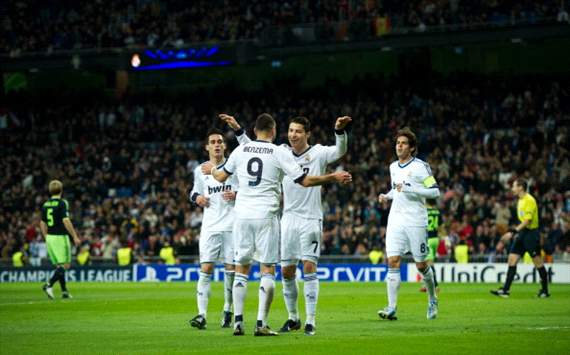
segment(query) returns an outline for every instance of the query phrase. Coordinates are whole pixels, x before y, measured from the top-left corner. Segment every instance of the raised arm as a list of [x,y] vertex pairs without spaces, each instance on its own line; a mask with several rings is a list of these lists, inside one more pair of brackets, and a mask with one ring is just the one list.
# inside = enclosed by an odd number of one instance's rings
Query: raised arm
[[348,116],[341,116],[343,117],[338,117],[335,123],[335,146],[326,147],[327,149],[326,153],[327,155],[327,165],[341,158],[347,151],[347,145],[348,137],[345,129],[348,124],[352,121],[352,118]]
[[226,123],[234,132],[239,144],[242,145],[250,142],[251,140],[247,135],[244,130],[234,117],[223,113],[219,115],[220,119]]

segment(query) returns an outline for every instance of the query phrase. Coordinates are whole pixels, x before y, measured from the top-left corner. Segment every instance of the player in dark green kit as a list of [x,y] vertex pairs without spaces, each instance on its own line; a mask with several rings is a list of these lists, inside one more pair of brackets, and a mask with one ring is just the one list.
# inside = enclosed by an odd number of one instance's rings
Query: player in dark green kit
[[[436,206],[436,200],[432,199],[426,199],[426,203],[428,218],[428,227],[427,225],[428,239],[429,253],[426,260],[428,264],[432,270],[434,277],[434,283],[436,288],[436,292],[439,293],[438,283],[436,279],[436,273],[435,269],[433,265],[435,261],[437,248],[438,248],[439,242],[438,230],[442,220],[440,212]],[[421,292],[426,292],[426,288],[425,286],[420,289]]]
[[59,281],[62,292],[62,298],[72,298],[66,287],[65,273],[71,264],[71,252],[70,235],[76,245],[80,245],[80,239],[77,234],[69,217],[69,211],[68,202],[61,198],[63,189],[62,183],[57,180],[52,180],[49,184],[49,189],[50,199],[43,204],[42,209],[40,227],[42,234],[45,238],[49,256],[52,264],[56,266],[56,270],[50,279],[48,283],[43,286],[43,290],[50,299],[54,299],[53,285]]

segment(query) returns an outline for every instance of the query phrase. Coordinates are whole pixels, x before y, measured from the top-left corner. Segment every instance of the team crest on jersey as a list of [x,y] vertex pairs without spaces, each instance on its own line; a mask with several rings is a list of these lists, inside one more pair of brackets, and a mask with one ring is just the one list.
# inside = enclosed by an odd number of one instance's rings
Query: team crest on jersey
[[309,162],[311,158],[310,155],[306,154],[308,155],[305,155],[304,160],[305,158],[305,161]]

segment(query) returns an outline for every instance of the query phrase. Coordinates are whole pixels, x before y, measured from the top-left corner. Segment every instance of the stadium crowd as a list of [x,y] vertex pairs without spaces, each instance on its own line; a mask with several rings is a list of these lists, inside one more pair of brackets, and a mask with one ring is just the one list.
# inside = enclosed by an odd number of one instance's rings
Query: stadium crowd
[[[376,195],[389,189],[388,164],[395,159],[392,136],[396,129],[406,125],[416,131],[419,139],[419,156],[429,162],[442,192],[439,204],[443,216],[442,239],[438,253],[440,258],[453,260],[454,245],[467,244],[472,261],[491,261],[506,255],[506,246],[499,241],[501,234],[514,224],[516,200],[510,192],[509,183],[518,175],[530,180],[530,191],[537,199],[541,216],[542,248],[549,257],[570,259],[570,156],[569,151],[570,95],[568,82],[547,77],[511,79],[492,77],[461,76],[444,79],[431,78],[429,87],[426,83],[378,78],[357,78],[347,86],[330,80],[324,89],[302,92],[293,87],[283,87],[250,94],[226,95],[229,101],[221,103],[217,94],[197,99],[132,97],[122,102],[66,99],[68,103],[54,104],[51,98],[14,97],[8,109],[0,110],[0,170],[4,175],[0,182],[0,252],[3,260],[8,261],[14,252],[23,250],[33,262],[46,253],[39,231],[40,206],[47,198],[47,182],[56,177],[64,182],[64,198],[69,199],[72,219],[83,242],[81,249],[91,256],[113,259],[122,243],[130,245],[138,257],[158,257],[161,247],[169,243],[179,255],[197,255],[202,210],[187,201],[193,168],[206,159],[202,141],[210,126],[224,127],[216,115],[221,112],[234,113],[244,127],[250,128],[257,114],[268,111],[279,123],[277,142],[286,143],[287,118],[304,114],[314,122],[310,143],[334,144],[333,124],[340,114],[353,116],[347,155],[337,165],[353,173],[354,181],[349,187],[330,185],[323,189],[324,225],[323,255],[366,256],[373,249],[384,250],[388,204],[378,204]],[[231,130],[227,130],[228,145],[237,145]]]
[[314,1],[292,0],[252,1],[201,0],[189,2],[180,0],[113,0],[75,1],[31,0],[31,1],[8,1],[1,24],[0,52],[16,56],[26,52],[51,52],[66,49],[87,49],[131,46],[166,47],[178,47],[196,42],[215,41],[260,40],[267,28],[284,28],[289,25],[305,23],[317,24],[317,37],[322,40],[367,38],[388,33],[393,28],[413,28],[422,31],[431,26],[453,25],[460,29],[483,25],[505,25],[543,21],[568,21],[568,14],[565,10],[563,0],[518,1],[498,0],[418,0],[410,1],[382,0],[328,0]]

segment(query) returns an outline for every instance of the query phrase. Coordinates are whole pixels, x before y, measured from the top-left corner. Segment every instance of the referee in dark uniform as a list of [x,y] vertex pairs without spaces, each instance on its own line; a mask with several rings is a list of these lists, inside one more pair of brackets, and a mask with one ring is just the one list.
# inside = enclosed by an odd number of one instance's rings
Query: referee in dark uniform
[[49,188],[50,199],[44,203],[42,207],[40,229],[45,239],[49,257],[56,269],[48,283],[43,286],[43,290],[50,299],[54,299],[53,286],[56,282],[59,282],[62,290],[62,298],[71,298],[66,286],[65,274],[66,270],[70,268],[71,262],[71,250],[70,235],[76,245],[80,245],[80,239],[77,234],[69,217],[69,209],[68,202],[62,198],[63,186],[61,182],[57,180],[52,180],[49,184]]
[[539,228],[539,221],[537,204],[535,198],[527,192],[528,185],[527,181],[519,178],[514,181],[512,187],[512,192],[518,196],[517,213],[517,217],[521,223],[517,226],[509,230],[502,238],[503,241],[514,238],[508,258],[508,268],[507,277],[504,286],[496,290],[492,290],[491,293],[498,296],[506,298],[510,296],[510,287],[516,273],[516,266],[521,257],[525,252],[529,253],[540,276],[542,286],[537,295],[540,298],[545,298],[551,296],[548,292],[548,279],[546,270],[541,255]]

